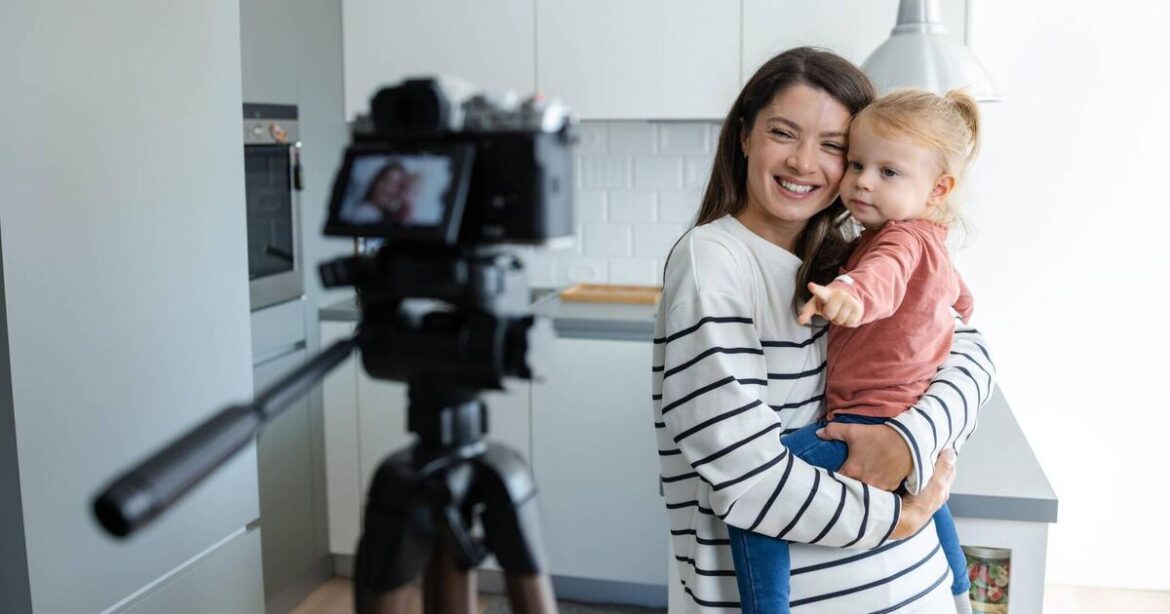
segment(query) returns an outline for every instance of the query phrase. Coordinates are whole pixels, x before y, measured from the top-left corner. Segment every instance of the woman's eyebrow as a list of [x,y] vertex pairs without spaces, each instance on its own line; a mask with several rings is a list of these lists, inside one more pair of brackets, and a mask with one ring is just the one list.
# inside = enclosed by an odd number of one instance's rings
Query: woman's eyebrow
[[[789,127],[798,132],[802,130],[801,126],[796,122],[787,118],[779,116],[775,116],[767,119],[766,124],[770,125],[776,123],[780,123]],[[847,131],[827,131],[819,133],[822,138],[843,138],[847,136]]]

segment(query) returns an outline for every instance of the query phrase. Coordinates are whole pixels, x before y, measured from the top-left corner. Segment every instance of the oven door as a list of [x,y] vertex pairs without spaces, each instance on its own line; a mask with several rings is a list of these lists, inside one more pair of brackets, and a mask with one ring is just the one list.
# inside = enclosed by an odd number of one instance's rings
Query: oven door
[[247,219],[247,236],[250,289],[250,304],[253,311],[271,305],[301,297],[303,293],[303,270],[300,240],[299,197],[299,144],[244,145]]

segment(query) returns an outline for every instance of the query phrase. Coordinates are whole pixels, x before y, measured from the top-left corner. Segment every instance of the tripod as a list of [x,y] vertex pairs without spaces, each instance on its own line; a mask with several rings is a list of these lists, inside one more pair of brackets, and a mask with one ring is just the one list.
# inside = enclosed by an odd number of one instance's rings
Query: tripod
[[[424,606],[426,614],[476,614],[476,578],[472,570],[489,552],[494,554],[505,571],[507,591],[512,610],[516,614],[556,614],[556,606],[542,556],[534,485],[521,457],[507,447],[482,441],[488,425],[486,407],[473,391],[444,384],[434,378],[417,378],[410,382],[408,428],[420,437],[415,444],[390,456],[379,466],[369,490],[362,536],[359,543],[354,576],[355,611],[359,614],[401,614],[407,611],[411,582],[422,570]],[[474,538],[471,528],[481,520],[485,538]]]
[[[521,614],[557,614],[542,552],[533,481],[521,457],[511,449],[482,440],[487,430],[487,408],[477,397],[478,390],[499,387],[505,375],[531,378],[527,352],[534,319],[524,313],[526,289],[517,261],[492,254],[456,256],[446,252],[395,254],[384,247],[377,264],[361,258],[342,259],[322,268],[325,285],[359,284],[364,322],[353,339],[340,340],[257,395],[251,403],[229,407],[203,422],[114,480],[94,500],[94,513],[107,532],[122,538],[151,521],[234,454],[251,443],[264,423],[274,418],[359,347],[366,372],[376,378],[409,382],[408,429],[418,435],[416,444],[383,460],[369,489],[363,530],[355,566],[355,607],[358,614],[398,614],[406,612],[410,582],[422,572],[426,614],[474,614],[476,590],[472,569],[493,552],[504,569],[512,611]],[[455,307],[427,312],[419,317],[407,316],[399,307],[411,295],[444,299]],[[477,523],[483,528],[484,538],[472,536]]]

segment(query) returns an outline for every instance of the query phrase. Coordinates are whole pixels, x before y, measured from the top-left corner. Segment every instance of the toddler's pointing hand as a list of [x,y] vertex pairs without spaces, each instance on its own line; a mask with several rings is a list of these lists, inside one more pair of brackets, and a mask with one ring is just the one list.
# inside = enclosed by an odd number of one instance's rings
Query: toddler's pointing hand
[[803,307],[798,317],[798,322],[806,325],[810,323],[813,315],[819,315],[833,324],[848,327],[856,327],[865,313],[861,301],[848,292],[840,288],[823,286],[810,282],[808,287],[813,296]]

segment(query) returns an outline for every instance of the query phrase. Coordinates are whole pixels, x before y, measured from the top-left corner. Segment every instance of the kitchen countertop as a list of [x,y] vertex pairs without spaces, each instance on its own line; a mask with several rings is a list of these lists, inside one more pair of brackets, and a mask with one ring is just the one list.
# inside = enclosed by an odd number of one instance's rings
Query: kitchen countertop
[[[997,389],[979,415],[979,428],[965,447],[958,464],[958,471],[949,503],[955,517],[1032,522],[1055,522],[1057,518],[1058,500],[1002,393]],[[536,315],[551,317],[557,337],[649,342],[653,337],[655,306],[644,305],[608,304],[562,302],[555,291],[534,290],[532,310]],[[324,321],[357,321],[360,314],[352,297],[321,309],[320,318]]]

